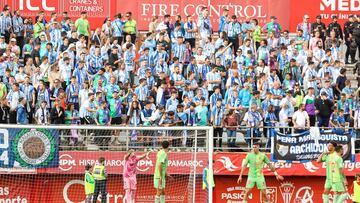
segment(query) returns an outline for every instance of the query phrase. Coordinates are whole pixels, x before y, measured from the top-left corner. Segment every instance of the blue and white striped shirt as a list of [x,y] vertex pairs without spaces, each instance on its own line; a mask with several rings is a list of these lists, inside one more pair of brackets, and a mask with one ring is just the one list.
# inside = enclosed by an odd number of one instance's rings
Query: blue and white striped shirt
[[140,102],[141,101],[145,101],[147,96],[148,96],[148,94],[149,92],[147,87],[145,86],[139,85],[141,86],[136,87],[134,92],[138,97]]
[[174,55],[174,57],[180,58],[179,59],[180,63],[181,62],[185,61],[185,54],[186,48],[185,44],[180,44],[176,43],[172,45],[172,51]]
[[196,38],[196,32],[188,32],[185,30],[189,29],[191,30],[196,29],[197,26],[195,22],[186,22],[188,23],[184,23],[185,35],[185,39],[192,39]]
[[[76,84],[71,84],[67,86],[66,91],[68,102],[69,103],[78,103],[79,99],[78,101],[79,88],[77,84],[75,85]],[[76,94],[78,95],[73,95]]]
[[123,34],[123,27],[125,23],[126,22],[123,22],[119,19],[114,20],[111,24],[111,27],[113,31],[113,36],[116,37],[121,37]]
[[241,35],[241,26],[239,22],[230,22],[226,24],[225,29],[227,32],[229,38],[235,38],[239,36],[240,33]]
[[215,106],[214,106],[211,112],[211,116],[213,117],[213,124],[216,126],[220,126],[222,125],[222,121],[224,117],[224,113],[225,111],[223,106],[218,107],[217,105]]

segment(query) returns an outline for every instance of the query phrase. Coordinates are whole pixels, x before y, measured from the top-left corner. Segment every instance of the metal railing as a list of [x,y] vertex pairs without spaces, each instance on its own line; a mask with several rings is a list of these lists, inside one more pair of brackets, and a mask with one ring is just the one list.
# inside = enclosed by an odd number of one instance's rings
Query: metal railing
[[[235,138],[231,137],[225,127],[223,131],[221,139],[222,143],[221,148],[218,143],[219,139],[216,132],[214,131],[214,147],[214,151],[240,152],[245,152],[249,151],[254,143],[260,143],[260,149],[269,153],[271,149],[271,134],[270,130],[273,129],[282,132],[286,131],[286,134],[296,134],[297,130],[296,128],[287,126],[263,126],[255,128],[251,128],[244,126],[235,126],[237,129],[236,132]],[[320,130],[324,130],[328,131],[335,130],[343,130],[343,132],[347,132],[352,131],[355,133],[355,142],[360,144],[360,129],[351,127],[339,127],[335,128],[331,127],[319,127]],[[355,150],[360,153],[360,147],[359,149],[355,144]],[[232,139],[235,139],[235,142],[231,143]],[[309,128],[306,128],[302,130],[309,130]],[[233,128],[234,126],[230,126]]]
[[[282,132],[286,131],[288,135],[296,133],[296,129],[288,126],[264,126],[257,128],[249,128],[245,126],[235,126],[236,132],[229,132],[226,125],[223,129],[221,137],[218,137],[216,130],[211,127],[191,127],[187,126],[177,127],[140,127],[142,130],[134,130],[136,127],[114,126],[70,125],[15,125],[1,125],[2,128],[25,128],[48,129],[59,129],[60,141],[59,146],[60,150],[67,150],[94,151],[99,150],[122,151],[128,151],[130,148],[141,151],[158,149],[162,140],[169,140],[171,143],[171,150],[179,152],[195,151],[206,152],[210,149],[214,151],[238,152],[249,151],[255,142],[260,143],[260,149],[264,151],[270,152],[271,144],[271,136],[270,128]],[[354,131],[356,134],[355,142],[360,142],[360,129],[348,127],[339,127],[338,129],[342,129],[345,131]],[[329,127],[320,127],[321,130],[331,130],[336,129]],[[356,148],[356,151],[360,151],[360,148]],[[211,142],[212,147],[208,146]],[[221,139],[221,146],[219,143]]]

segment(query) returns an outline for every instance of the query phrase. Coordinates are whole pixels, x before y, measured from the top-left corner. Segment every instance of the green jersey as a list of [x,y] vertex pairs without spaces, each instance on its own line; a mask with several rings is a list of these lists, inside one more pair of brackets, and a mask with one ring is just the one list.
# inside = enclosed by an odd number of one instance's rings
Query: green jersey
[[269,163],[269,160],[265,153],[260,153],[256,154],[252,152],[252,153],[247,154],[244,164],[246,165],[249,164],[249,170],[248,177],[251,178],[256,178],[263,177],[263,165]]
[[88,30],[90,26],[88,21],[89,20],[80,18],[76,20],[75,25],[79,34],[81,34],[85,36],[89,36]]
[[328,155],[323,156],[322,159],[326,164],[326,179],[332,182],[341,182],[343,178],[341,174],[341,171],[343,167],[343,161],[341,157],[337,154],[335,152]]
[[[154,177],[155,179],[162,178],[164,179],[166,175],[166,172],[168,163],[168,159],[167,154],[164,149],[162,149],[157,153],[156,164],[155,168]],[[162,174],[160,174],[159,166],[161,165],[162,169]]]

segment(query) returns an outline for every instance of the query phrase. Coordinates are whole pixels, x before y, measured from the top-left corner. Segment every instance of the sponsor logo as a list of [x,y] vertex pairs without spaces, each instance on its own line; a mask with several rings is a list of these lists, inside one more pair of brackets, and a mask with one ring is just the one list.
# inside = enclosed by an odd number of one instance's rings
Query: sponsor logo
[[302,164],[304,165],[304,166],[306,170],[312,173],[317,172],[315,171],[319,170],[319,167],[315,166],[312,162],[307,162]]
[[296,196],[295,202],[308,203],[313,203],[313,199],[312,199],[314,195],[314,193],[311,187],[307,186],[303,186],[305,187],[302,187],[297,191]]
[[[226,192],[221,193],[221,199],[223,200],[227,200],[227,203],[232,203],[239,202],[239,200],[244,200],[245,198],[245,192],[246,188],[244,187],[238,186],[234,186],[236,187],[230,187],[226,188]],[[253,199],[252,198],[252,193],[250,193],[248,197],[249,200]],[[233,200],[235,201],[232,201]]]
[[280,188],[281,195],[283,199],[284,203],[290,203],[291,200],[294,192],[295,186],[294,187],[293,183],[289,182],[285,182],[284,184],[283,182],[279,188]]
[[[25,8],[30,11],[38,11],[42,10],[47,11],[55,11],[55,7],[51,7],[47,6],[47,0],[41,0],[41,10],[39,6],[33,6],[32,2],[35,2],[31,0],[20,0],[18,1],[19,3],[19,10],[24,10]],[[25,2],[25,6],[24,4]]]
[[142,160],[139,161],[137,165],[137,170],[143,172],[148,171],[150,168],[151,167],[153,166],[152,160],[149,159],[149,157],[146,157],[146,159]]
[[289,150],[289,146],[288,146],[277,144],[277,149],[279,154],[283,157],[285,157],[287,154]]
[[74,165],[75,166],[76,166],[76,162],[71,155],[67,154],[62,154],[59,158],[59,163],[60,161],[59,166],[60,170],[64,171],[68,171],[72,169]]
[[[81,185],[81,187],[85,187],[84,182],[83,180],[79,180],[73,179],[75,180],[71,180],[66,183],[63,189],[63,197],[66,203],[74,203],[76,202],[81,203],[85,203],[85,194],[84,196],[84,200],[82,201],[71,199],[70,197],[75,198],[73,197],[75,196],[70,194],[74,193],[74,188],[71,188],[72,186],[77,185]],[[123,197],[123,195],[119,194],[113,194],[107,193],[106,200],[106,202],[113,202],[117,203],[124,202]],[[100,197],[98,197],[98,201],[100,201]]]
[[360,9],[360,1],[358,0],[321,0],[320,3],[320,10],[323,11],[329,9],[332,11],[359,11]]
[[217,161],[222,163],[225,169],[227,169],[229,171],[234,171],[240,167],[235,166],[232,162],[229,157],[223,156],[218,159],[217,160]]
[[[267,187],[266,190],[266,194],[269,201],[267,202],[272,203],[276,203],[277,201],[277,188],[275,187]],[[261,192],[260,190],[260,202],[263,202]]]
[[42,129],[24,129],[16,134],[16,137],[12,145],[12,150],[15,156],[17,161],[19,162],[21,166],[27,167],[34,166],[47,166],[52,159],[54,158],[56,149],[56,141],[48,130]]

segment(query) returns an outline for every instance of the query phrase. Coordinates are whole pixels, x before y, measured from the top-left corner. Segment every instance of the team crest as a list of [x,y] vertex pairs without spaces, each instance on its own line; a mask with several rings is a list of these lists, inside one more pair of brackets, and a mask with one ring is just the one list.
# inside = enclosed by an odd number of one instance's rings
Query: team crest
[[281,195],[283,199],[284,203],[290,203],[292,197],[294,192],[295,187],[292,183],[288,182],[285,182],[284,184],[283,182],[279,188],[280,188]]
[[[277,203],[277,187],[267,187],[266,190],[266,194],[269,200],[269,203]],[[261,192],[260,193],[260,202],[263,202]]]
[[289,151],[289,146],[288,146],[277,144],[276,148],[277,148],[278,153],[283,157],[285,157]]

